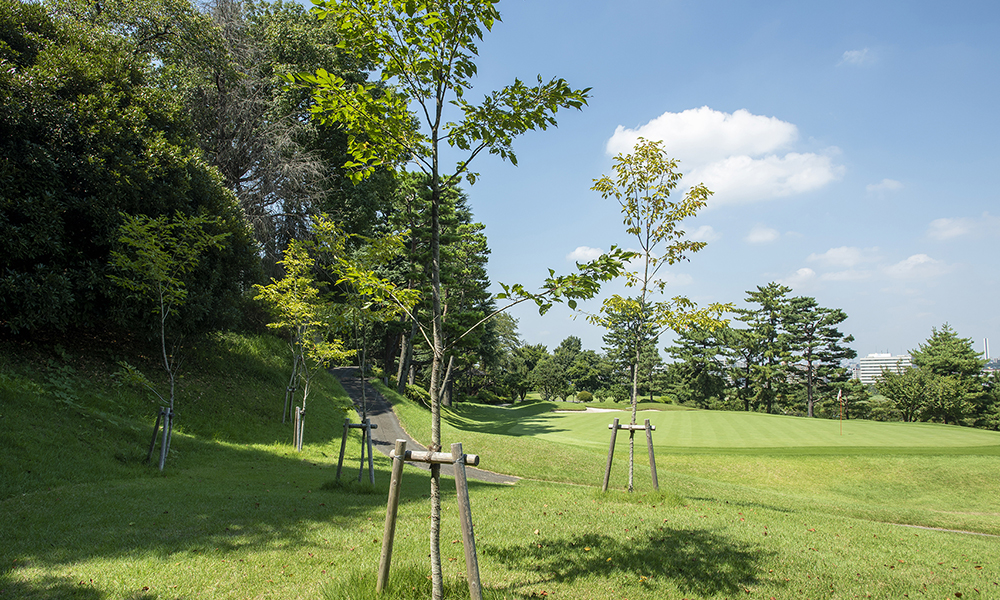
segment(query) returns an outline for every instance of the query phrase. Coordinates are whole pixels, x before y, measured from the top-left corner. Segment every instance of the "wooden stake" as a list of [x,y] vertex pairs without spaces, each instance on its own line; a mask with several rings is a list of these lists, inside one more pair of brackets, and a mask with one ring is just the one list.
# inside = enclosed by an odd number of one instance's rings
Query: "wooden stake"
[[336,475],[336,479],[339,481],[341,476],[343,463],[345,455],[347,438],[349,431],[350,419],[345,418],[343,430],[342,440],[341,444]]
[[645,425],[647,442],[650,467],[651,468],[652,482],[655,490],[659,490],[657,473],[654,454],[652,438],[651,433],[654,428],[650,424],[649,419],[645,419]]
[[359,467],[358,480],[357,478],[358,483],[361,483],[363,477],[365,461],[366,443],[366,436],[368,433],[368,429],[364,427],[364,423],[362,423],[361,431],[362,435],[361,446],[361,454]]
[[155,445],[156,440],[162,418],[165,418],[165,408],[162,408],[157,416],[151,441],[147,455],[146,462],[148,463],[151,459]]
[[451,452],[454,463],[454,472],[461,527],[466,560],[467,574],[471,600],[482,600],[481,586],[473,526],[471,515],[471,508],[465,466],[465,456],[462,452],[462,443],[452,443]]
[[379,595],[385,590],[387,583],[391,561],[399,499],[401,478],[405,462],[404,458],[405,454],[406,440],[396,439],[395,446],[386,517],[376,590]]
[[366,426],[364,430],[366,432],[368,456],[369,476],[370,482],[374,486],[375,480],[374,476],[373,457],[373,451],[371,430],[374,429],[369,419],[365,419],[365,424]]
[[607,461],[606,470],[602,487],[603,492],[607,491],[609,483],[617,434],[619,427],[619,419],[615,418],[611,427],[612,432]]

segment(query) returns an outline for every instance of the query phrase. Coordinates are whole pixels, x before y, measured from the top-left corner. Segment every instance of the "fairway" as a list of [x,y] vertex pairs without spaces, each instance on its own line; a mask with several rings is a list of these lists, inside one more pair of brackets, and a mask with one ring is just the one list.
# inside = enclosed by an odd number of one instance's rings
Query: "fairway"
[[[848,420],[843,422],[843,434],[840,421],[753,413],[713,411],[643,411],[637,414],[637,423],[647,419],[655,426],[654,444],[661,449],[706,448],[801,448],[813,447],[834,448],[963,448],[983,446],[1000,446],[1000,433],[954,426],[924,423],[880,422]],[[581,446],[607,447],[610,437],[609,426],[615,417],[626,424],[631,416],[628,411],[608,412],[554,412],[532,415],[507,428],[508,435],[530,435],[562,444]]]

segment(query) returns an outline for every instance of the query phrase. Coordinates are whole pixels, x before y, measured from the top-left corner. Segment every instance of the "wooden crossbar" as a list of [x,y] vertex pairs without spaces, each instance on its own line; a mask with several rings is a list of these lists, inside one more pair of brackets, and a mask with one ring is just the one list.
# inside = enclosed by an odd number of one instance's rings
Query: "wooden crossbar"
[[[452,453],[435,452],[425,451],[416,451],[406,450],[403,457],[404,461],[415,462],[419,462],[435,464],[454,464],[456,460]],[[469,466],[478,466],[480,459],[479,455],[471,454],[465,454],[465,459],[464,463]],[[390,454],[390,458],[396,458],[395,449]]]
[[[617,428],[620,430],[639,431],[647,430],[647,426],[651,430],[655,430],[657,426],[653,425],[649,425],[647,420],[645,424],[617,424]],[[614,423],[608,425],[609,430],[615,428],[615,423]]]
[[371,429],[377,429],[379,425],[375,424],[359,423],[355,424],[353,423],[349,423],[347,428],[353,429],[357,428],[358,429],[370,428]]
[[456,491],[459,508],[460,525],[466,560],[466,576],[469,584],[470,600],[482,600],[482,593],[469,496],[465,464],[478,464],[479,456],[463,454],[461,443],[451,444],[451,453],[406,450],[406,441],[397,438],[394,449],[390,454],[393,465],[387,507],[382,549],[376,585],[376,593],[381,594],[387,588],[396,524],[403,467],[406,461],[419,462],[430,462],[434,464],[454,464]]

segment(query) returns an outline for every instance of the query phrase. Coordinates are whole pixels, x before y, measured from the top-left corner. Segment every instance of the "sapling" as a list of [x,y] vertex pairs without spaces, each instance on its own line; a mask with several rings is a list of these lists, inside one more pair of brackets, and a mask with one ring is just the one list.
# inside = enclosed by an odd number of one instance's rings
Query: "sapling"
[[169,392],[166,398],[136,369],[126,363],[123,370],[126,379],[138,383],[151,390],[167,408],[159,469],[163,470],[170,439],[175,400],[178,342],[167,351],[168,323],[187,299],[187,288],[183,278],[195,269],[203,253],[209,248],[219,248],[230,233],[210,234],[205,226],[218,224],[219,219],[200,216],[188,216],[177,212],[173,217],[121,214],[123,222],[119,229],[121,249],[111,252],[111,266],[120,273],[107,275],[113,282],[130,293],[131,297],[143,302],[153,302],[153,312],[157,317],[162,358],[169,385]]

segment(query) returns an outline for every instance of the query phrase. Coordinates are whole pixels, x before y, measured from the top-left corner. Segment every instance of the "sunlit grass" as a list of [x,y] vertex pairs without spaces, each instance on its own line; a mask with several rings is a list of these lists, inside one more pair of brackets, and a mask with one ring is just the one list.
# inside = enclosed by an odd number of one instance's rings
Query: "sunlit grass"
[[[463,405],[445,413],[444,436],[481,455],[483,468],[530,477],[512,486],[469,483],[485,598],[659,599],[810,598],[990,598],[1000,596],[1000,538],[904,527],[908,524],[999,534],[998,445],[970,430],[942,427],[871,430],[881,443],[831,444],[821,428],[774,445],[682,447],[683,432],[670,432],[669,419],[710,412],[648,413],[658,426],[655,436],[661,493],[652,491],[642,436],[636,446],[636,493],[624,493],[627,434],[620,434],[610,493],[599,493],[612,414],[549,413],[555,406],[537,403],[511,409]],[[61,389],[49,371],[4,354],[0,382],[0,466],[5,492],[0,501],[0,598],[78,598],[82,600],[372,598],[384,522],[389,460],[376,454],[376,485],[358,484],[359,437],[351,435],[342,481],[334,479],[345,400],[336,382],[324,377],[307,419],[304,453],[291,451],[289,426],[279,424],[284,379],[280,341],[234,336],[197,346],[198,363],[185,379],[183,428],[164,474],[140,463],[151,423],[147,397],[114,387],[106,371],[73,361],[76,372]],[[405,468],[389,598],[427,598],[429,482],[426,471]],[[454,484],[445,477],[442,534],[446,598],[468,598]],[[430,437],[427,410],[398,399],[397,409],[416,438]],[[746,440],[767,441],[766,432],[813,421],[780,419],[747,424]],[[77,407],[60,400],[59,389],[69,390]],[[719,420],[717,438],[726,440],[725,420]],[[924,446],[905,437],[908,431],[925,441]],[[810,435],[828,445],[808,445]]]

